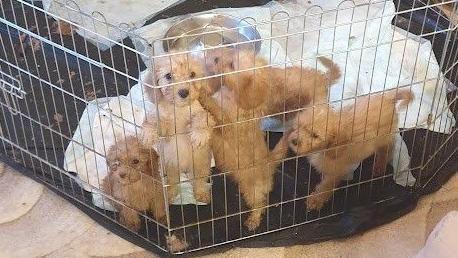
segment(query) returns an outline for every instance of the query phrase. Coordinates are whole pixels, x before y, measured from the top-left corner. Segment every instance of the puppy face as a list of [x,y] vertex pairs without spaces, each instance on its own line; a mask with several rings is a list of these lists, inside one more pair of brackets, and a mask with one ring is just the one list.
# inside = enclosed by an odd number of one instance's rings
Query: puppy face
[[225,47],[225,48],[214,49],[207,52],[206,69],[212,74],[222,74],[230,72],[248,69],[253,68],[259,66],[265,65],[265,61],[261,59],[257,58],[255,52],[245,49],[241,50],[230,48]]
[[158,161],[159,157],[154,150],[149,150],[141,146],[136,137],[128,137],[123,141],[118,141],[115,145],[111,147],[107,154],[107,163],[112,177],[123,185],[134,183],[140,180],[143,175],[152,176],[157,175],[158,167]]
[[160,88],[161,91],[166,100],[179,106],[183,106],[190,105],[191,102],[197,99],[201,89],[208,87],[208,80],[202,79],[198,80],[206,75],[203,64],[190,54],[176,54],[171,56],[156,58],[155,71],[156,85],[165,86]]
[[[216,49],[209,52],[207,59],[207,69],[209,72],[217,75],[220,74],[222,79],[222,84],[234,92],[237,100],[238,107],[246,110],[259,107],[266,103],[266,101],[269,91],[269,87],[268,78],[270,77],[269,68],[266,68],[267,63],[263,58],[256,57],[255,51],[224,48],[222,49]],[[208,62],[209,58],[211,62]]]
[[300,155],[319,150],[329,148],[335,145],[336,141],[336,129],[334,125],[334,113],[327,108],[313,107],[305,110],[298,114],[295,124],[288,138],[289,146],[293,151]]

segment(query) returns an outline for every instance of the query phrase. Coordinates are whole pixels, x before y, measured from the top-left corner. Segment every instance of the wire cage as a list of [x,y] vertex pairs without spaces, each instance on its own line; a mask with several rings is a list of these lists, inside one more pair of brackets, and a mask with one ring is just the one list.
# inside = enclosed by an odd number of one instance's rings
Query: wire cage
[[422,195],[435,191],[457,170],[456,103],[457,26],[455,1],[345,1],[329,6],[318,6],[306,1],[294,1],[234,3],[239,9],[209,9],[229,6],[223,1],[201,6],[187,0],[136,23],[113,23],[106,14],[85,12],[76,2],[1,0],[0,101],[0,156],[9,163],[19,165],[23,172],[57,192],[116,233],[150,250],[177,253],[195,251],[238,241],[256,246],[289,245],[347,236],[392,220],[410,211]]

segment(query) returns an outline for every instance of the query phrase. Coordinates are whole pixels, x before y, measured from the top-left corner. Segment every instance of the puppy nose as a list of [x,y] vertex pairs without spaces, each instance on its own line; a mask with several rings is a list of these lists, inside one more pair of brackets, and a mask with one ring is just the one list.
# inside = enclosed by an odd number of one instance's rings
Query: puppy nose
[[181,89],[178,91],[178,95],[182,98],[186,98],[189,94],[189,90],[185,89]]

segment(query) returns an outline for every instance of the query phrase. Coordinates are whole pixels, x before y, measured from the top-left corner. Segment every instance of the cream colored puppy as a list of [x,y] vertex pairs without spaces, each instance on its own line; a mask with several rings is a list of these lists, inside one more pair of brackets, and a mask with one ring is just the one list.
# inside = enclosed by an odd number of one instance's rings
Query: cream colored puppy
[[202,64],[189,54],[182,54],[170,53],[170,56],[156,58],[154,72],[149,72],[146,78],[144,88],[146,95],[157,107],[157,113],[147,115],[143,125],[143,134],[142,138],[145,145],[149,146],[160,143],[158,149],[159,155],[163,156],[165,170],[170,186],[168,190],[169,203],[177,196],[180,173],[185,172],[193,183],[195,197],[197,201],[208,203],[211,197],[207,184],[207,180],[210,175],[211,159],[211,153],[209,141],[211,137],[213,127],[215,123],[212,117],[202,107],[197,99],[200,92],[209,86],[206,80],[197,80],[205,76]]
[[398,119],[396,104],[401,108],[407,106],[414,97],[409,89],[393,89],[380,93],[357,97],[354,105],[345,107],[340,111],[335,111],[329,104],[323,104],[303,110],[297,115],[297,119],[289,136],[290,148],[300,155],[307,155],[308,161],[322,174],[322,179],[308,200],[308,206],[309,210],[321,209],[331,196],[333,188],[340,183],[350,167],[361,162],[375,153],[375,159],[373,173],[377,176],[383,173],[391,156],[394,139],[394,134],[398,128]]

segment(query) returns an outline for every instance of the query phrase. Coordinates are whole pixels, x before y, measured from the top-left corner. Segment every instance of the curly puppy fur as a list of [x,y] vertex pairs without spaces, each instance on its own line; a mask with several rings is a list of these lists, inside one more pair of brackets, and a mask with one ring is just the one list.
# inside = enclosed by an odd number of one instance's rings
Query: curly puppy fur
[[[368,95],[356,98],[355,104],[345,107],[340,111],[336,111],[326,104],[308,108],[298,114],[297,119],[289,136],[290,148],[300,155],[308,154],[308,161],[322,174],[322,179],[308,200],[308,206],[309,210],[321,209],[325,202],[331,197],[334,186],[339,184],[352,165],[357,164],[375,153],[375,159],[373,173],[380,176],[385,170],[387,162],[391,157],[392,146],[394,141],[394,133],[398,128],[398,117],[396,111],[396,102],[401,107],[407,106],[414,97],[409,89],[397,89],[378,94]],[[326,149],[330,150],[309,154],[307,153]]]
[[106,157],[109,168],[109,172],[102,182],[102,189],[105,193],[109,194],[116,200],[122,203],[112,202],[119,212],[121,223],[131,229],[136,231],[140,228],[141,222],[139,216],[139,212],[147,212],[162,223],[166,225],[165,214],[166,209],[163,188],[160,175],[158,168],[158,163],[159,157],[153,148],[146,148],[140,144],[137,138],[133,137],[126,137],[124,141],[119,141],[109,149]]
[[[256,56],[255,52],[248,50],[238,50],[225,48],[208,51],[206,66],[209,73],[214,75],[221,74],[223,85],[233,90],[239,107],[247,110],[254,108],[261,107],[263,115],[269,115],[281,113],[307,106],[316,104],[327,103],[328,101],[329,86],[336,82],[340,78],[341,74],[340,69],[330,59],[323,57],[318,58],[323,65],[329,70],[325,73],[320,72],[315,69],[311,69],[303,67],[294,67],[280,68],[268,66],[268,62],[260,57]],[[286,119],[292,117],[287,115]],[[243,71],[250,68],[252,70]]]
[[261,222],[265,207],[268,203],[267,197],[273,186],[274,173],[277,166],[286,155],[288,148],[288,144],[287,137],[283,137],[273,150],[270,151],[265,141],[265,133],[260,129],[259,120],[249,120],[257,116],[259,110],[249,109],[251,110],[238,109],[233,92],[229,89],[222,86],[220,90],[212,97],[202,93],[200,100],[202,104],[214,117],[220,127],[215,128],[213,133],[211,142],[216,165],[221,170],[228,173],[231,178],[238,184],[243,197],[248,207],[252,210],[244,224],[249,230],[253,230],[257,229]]
[[197,99],[201,91],[212,92],[211,86],[207,79],[200,79],[206,76],[203,64],[190,54],[177,54],[172,52],[170,56],[163,57],[155,59],[154,73],[148,73],[144,88],[146,95],[157,107],[159,111],[147,115],[143,125],[143,134],[142,138],[145,145],[151,146],[156,144],[164,158],[166,172],[170,186],[167,190],[170,203],[178,194],[178,186],[181,172],[187,173],[189,178],[193,180],[194,192],[197,201],[209,203],[211,198],[210,190],[206,183],[211,172],[211,153],[209,141],[211,137],[213,127],[215,123],[213,119],[202,107]]

